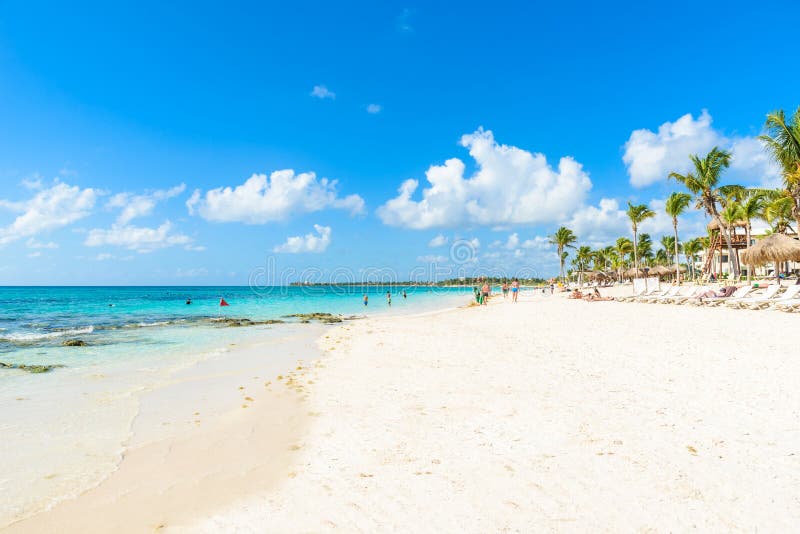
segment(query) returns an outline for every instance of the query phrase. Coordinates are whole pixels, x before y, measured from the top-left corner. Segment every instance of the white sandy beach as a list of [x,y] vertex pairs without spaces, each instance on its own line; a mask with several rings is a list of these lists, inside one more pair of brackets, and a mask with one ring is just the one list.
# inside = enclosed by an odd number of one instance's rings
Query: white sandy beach
[[412,531],[420,532],[575,531],[791,531],[800,521],[800,368],[796,355],[798,314],[609,302],[589,303],[526,293],[517,305],[498,297],[487,307],[466,308],[406,317],[379,317],[346,323],[327,332],[320,341],[323,356],[266,387],[261,375],[248,407],[235,421],[221,420],[202,432],[186,430],[125,458],[117,472],[95,490],[10,528],[9,532],[60,532],[121,531],[228,532]]

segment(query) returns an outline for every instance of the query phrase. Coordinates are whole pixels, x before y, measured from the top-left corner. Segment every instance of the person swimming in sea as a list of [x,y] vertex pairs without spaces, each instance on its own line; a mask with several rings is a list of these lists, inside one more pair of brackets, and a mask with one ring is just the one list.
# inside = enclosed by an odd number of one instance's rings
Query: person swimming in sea
[[404,291],[403,289],[402,294],[403,299],[407,299],[407,294],[405,290]]
[[186,303],[185,301],[186,305],[191,305],[192,303],[192,302],[191,298],[187,298]]

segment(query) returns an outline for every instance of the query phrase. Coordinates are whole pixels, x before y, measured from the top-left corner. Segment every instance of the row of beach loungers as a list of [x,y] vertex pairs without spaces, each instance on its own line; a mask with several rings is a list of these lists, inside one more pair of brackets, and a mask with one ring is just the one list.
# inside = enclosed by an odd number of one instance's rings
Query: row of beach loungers
[[792,285],[785,288],[778,284],[773,284],[765,286],[757,287],[753,285],[745,285],[740,287],[728,286],[715,289],[709,286],[700,285],[672,286],[666,289],[660,288],[653,288],[649,290],[642,289],[632,296],[617,298],[616,300],[625,302],[683,304],[712,307],[724,305],[732,308],[751,309],[765,309],[769,308],[789,312],[800,312],[800,285]]

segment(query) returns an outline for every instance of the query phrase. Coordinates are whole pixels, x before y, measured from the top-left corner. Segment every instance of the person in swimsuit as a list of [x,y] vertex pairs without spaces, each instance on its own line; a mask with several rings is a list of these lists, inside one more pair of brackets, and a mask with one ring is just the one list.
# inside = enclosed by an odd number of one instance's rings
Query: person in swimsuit
[[507,298],[509,290],[509,287],[507,283],[505,281],[502,285],[502,291],[504,299]]
[[488,298],[490,294],[490,287],[487,281],[482,287],[481,293],[482,299],[482,304],[487,306],[488,302]]
[[363,296],[363,304],[365,307],[368,306],[368,296],[369,295],[365,294]]
[[515,278],[512,282],[512,288],[511,286],[512,296],[512,302],[516,303],[517,301],[518,296],[519,292],[519,281]]
[[388,306],[392,307],[391,306],[391,304],[392,300],[390,291],[387,291],[386,297]]

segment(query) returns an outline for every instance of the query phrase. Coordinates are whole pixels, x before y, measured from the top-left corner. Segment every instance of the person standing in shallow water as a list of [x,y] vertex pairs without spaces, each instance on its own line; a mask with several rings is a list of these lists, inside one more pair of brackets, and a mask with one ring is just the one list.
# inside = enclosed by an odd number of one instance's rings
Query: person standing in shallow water
[[363,296],[363,304],[365,307],[368,306],[368,296],[369,295],[365,294]]
[[386,296],[388,306],[392,307],[391,306],[392,300],[390,291],[387,291]]

